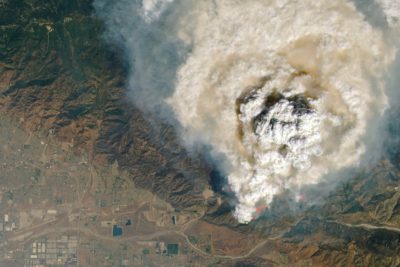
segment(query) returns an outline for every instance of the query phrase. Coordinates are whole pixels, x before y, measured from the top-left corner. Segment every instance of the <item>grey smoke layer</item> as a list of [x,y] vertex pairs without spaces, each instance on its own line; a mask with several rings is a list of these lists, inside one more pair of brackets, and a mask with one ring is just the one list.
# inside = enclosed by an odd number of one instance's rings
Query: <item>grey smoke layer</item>
[[[370,166],[382,157],[384,142],[392,156],[398,154],[400,124],[398,118],[397,100],[399,96],[397,73],[400,67],[399,56],[393,63],[391,53],[398,44],[399,26],[393,24],[396,6],[385,0],[353,0],[356,11],[346,0],[322,1],[318,4],[312,1],[249,1],[223,0],[219,1],[127,0],[95,0],[96,13],[104,20],[106,27],[105,40],[124,49],[129,69],[128,86],[130,90],[129,96],[137,107],[149,114],[157,114],[176,126],[188,150],[199,144],[209,149],[220,170],[228,175],[228,182],[238,199],[236,216],[240,222],[248,222],[254,215],[255,208],[260,202],[269,204],[282,189],[299,190],[303,185],[324,183],[325,188],[330,188],[348,177],[358,169]],[[351,86],[362,85],[355,97],[345,89],[337,90],[345,102],[338,100],[338,106],[350,105],[352,114],[326,106],[315,87],[330,91],[330,70],[334,80],[348,79],[343,68],[348,68],[349,75],[360,79]],[[337,13],[329,13],[324,17],[335,16],[332,27],[326,19],[321,24],[326,30],[313,29],[310,34],[300,38],[297,31],[307,32],[307,18],[289,19],[293,24],[280,23],[280,16],[285,19],[286,6],[300,8],[310,4],[310,9],[305,8],[302,14],[315,18],[309,10],[316,9],[316,14],[334,9]],[[320,53],[322,59],[320,40],[325,40],[321,32],[333,36],[334,43],[326,45],[326,63],[311,62],[316,53]],[[328,131],[323,121],[328,115],[331,124],[343,123],[343,127],[331,127],[338,132],[334,138],[324,138],[319,135],[318,129]],[[350,142],[334,156],[318,159],[321,147],[327,151],[333,147],[338,147],[344,142]],[[345,26],[354,27],[353,34],[341,36],[335,26],[347,30]],[[336,53],[334,44],[341,45],[341,37],[351,51],[340,50]],[[271,98],[272,94],[277,95],[266,109],[260,101]],[[264,24],[260,23],[264,15],[259,13],[264,9],[270,12]],[[348,59],[348,64],[335,66],[334,60]],[[291,170],[311,168],[312,175]],[[307,106],[304,112],[297,112],[299,104]],[[241,129],[240,134],[234,133],[239,120]],[[282,29],[275,29],[276,40],[273,27],[282,24]],[[255,117],[259,122],[257,128],[253,125]],[[241,111],[235,115],[235,104]],[[347,43],[345,38],[358,38]],[[242,98],[247,100],[242,103],[234,100]],[[287,90],[275,92],[274,87]],[[281,33],[292,28],[293,33]],[[353,127],[355,134],[348,134]],[[364,77],[364,73],[370,73],[370,77]],[[369,107],[364,101],[373,103]],[[274,18],[278,23],[270,23]],[[231,52],[232,46],[238,49]],[[290,43],[289,38],[297,40]],[[370,42],[370,47],[363,42]],[[235,87],[242,82],[243,86]],[[285,158],[292,161],[284,162]]]
[[183,62],[187,49],[179,39],[175,38],[173,21],[167,19],[166,17],[180,16],[178,10],[172,3],[158,19],[152,22],[150,17],[146,17],[143,10],[143,5],[141,0],[120,0],[116,1],[108,0],[96,0],[94,4],[96,12],[104,21],[106,26],[105,39],[109,42],[122,48],[125,52],[126,58],[129,68],[128,86],[130,90],[130,96],[137,107],[147,112],[152,112],[165,115],[168,111],[167,107],[164,103],[164,99],[173,93],[177,69]]

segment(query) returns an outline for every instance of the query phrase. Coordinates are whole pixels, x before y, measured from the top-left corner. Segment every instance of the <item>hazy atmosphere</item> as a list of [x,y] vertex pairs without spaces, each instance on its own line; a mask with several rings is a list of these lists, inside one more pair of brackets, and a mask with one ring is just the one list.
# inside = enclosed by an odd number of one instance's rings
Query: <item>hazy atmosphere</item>
[[[201,1],[122,1],[114,2],[97,0],[94,7],[107,24],[106,40],[124,48],[130,68],[129,85],[131,92],[127,95],[145,112],[160,113],[176,126],[186,147],[190,149],[204,145],[215,159],[219,169],[227,178],[229,189],[234,192],[237,200],[235,215],[240,222],[248,222],[254,218],[257,206],[268,206],[276,194],[288,189],[298,196],[302,186],[321,182],[325,176],[346,168],[359,167],[363,160],[370,164],[381,157],[383,141],[387,138],[385,113],[390,109],[391,90],[396,90],[387,78],[393,70],[396,55],[399,7],[389,1],[372,2],[328,1]],[[367,20],[372,11],[377,19]]]
[[87,267],[271,267],[400,266],[400,0],[0,0],[0,267],[45,267],[64,266]]

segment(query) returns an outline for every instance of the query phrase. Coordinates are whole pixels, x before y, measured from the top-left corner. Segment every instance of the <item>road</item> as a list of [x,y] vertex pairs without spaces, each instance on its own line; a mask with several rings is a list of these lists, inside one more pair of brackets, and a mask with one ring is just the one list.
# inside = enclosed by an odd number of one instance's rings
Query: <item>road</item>
[[[283,236],[284,232],[275,236],[265,239],[256,245],[245,254],[233,256],[229,255],[209,254],[191,242],[188,235],[184,232],[189,226],[198,221],[202,217],[198,217],[193,219],[184,225],[183,225],[181,230],[167,230],[159,231],[149,234],[129,236],[130,237],[122,237],[116,238],[106,235],[100,234],[88,228],[79,226],[63,227],[56,226],[52,227],[48,227],[39,233],[30,236],[24,240],[24,243],[52,233],[62,233],[72,231],[85,234],[101,240],[104,240],[119,243],[129,241],[143,241],[152,240],[167,235],[175,234],[181,236],[192,249],[199,254],[205,257],[236,260],[246,258],[252,255],[257,250],[266,244],[267,242],[279,239]],[[400,234],[400,228],[382,225],[379,226],[365,223],[355,224],[351,224],[334,220],[330,220],[326,222],[336,223],[348,227],[357,228],[361,228],[369,230],[384,230],[393,231]],[[55,222],[55,220],[52,220],[25,230],[24,233]],[[10,238],[9,241],[18,241]]]
[[369,230],[384,230],[393,231],[399,233],[400,233],[400,228],[396,228],[396,227],[382,225],[380,226],[373,225],[365,223],[357,224],[351,224],[343,222],[341,222],[333,220],[329,220],[328,222],[331,222],[343,225],[348,227],[357,228],[363,228]]

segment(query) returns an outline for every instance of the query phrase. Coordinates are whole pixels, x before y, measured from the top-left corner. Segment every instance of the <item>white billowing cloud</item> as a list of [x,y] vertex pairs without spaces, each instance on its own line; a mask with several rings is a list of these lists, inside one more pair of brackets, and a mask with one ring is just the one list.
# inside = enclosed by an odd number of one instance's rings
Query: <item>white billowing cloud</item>
[[318,183],[328,173],[345,167],[357,165],[366,148],[362,138],[373,126],[367,123],[377,114],[383,114],[387,104],[382,78],[388,66],[393,60],[393,50],[386,46],[380,31],[370,26],[352,4],[342,0],[262,1],[243,1],[221,0],[216,5],[209,1],[198,1],[182,20],[184,24],[193,23],[191,31],[193,50],[178,72],[175,93],[167,100],[184,128],[187,140],[211,145],[215,153],[225,157],[224,169],[228,176],[228,183],[238,199],[235,215],[240,222],[248,222],[255,216],[256,206],[262,203],[270,204],[274,195],[285,189],[295,189],[304,185]]
[[385,13],[388,24],[393,27],[399,27],[400,25],[400,1],[398,0],[375,0],[377,1],[379,5],[381,5],[383,12]]
[[142,7],[142,12],[144,19],[148,22],[152,22],[153,20],[157,20],[165,9],[166,9],[168,5],[172,3],[175,0],[143,0]]
[[[186,0],[182,1],[164,0],[122,0],[116,1],[96,0],[96,9],[106,21],[109,35],[126,49],[130,65],[130,85],[135,104],[144,111],[159,111],[160,105],[169,106],[178,122],[185,145],[202,144],[212,148],[212,154],[224,159],[219,168],[227,175],[229,185],[237,199],[235,215],[239,222],[246,223],[254,218],[257,206],[269,204],[275,195],[287,189],[296,190],[305,185],[320,183],[325,175],[350,166],[357,166],[364,154],[369,153],[367,143],[375,138],[379,124],[372,120],[383,114],[388,105],[383,78],[394,59],[395,49],[384,37],[384,30],[370,25],[360,11],[348,0]],[[380,4],[389,24],[395,28],[399,17],[399,0],[376,0]]]

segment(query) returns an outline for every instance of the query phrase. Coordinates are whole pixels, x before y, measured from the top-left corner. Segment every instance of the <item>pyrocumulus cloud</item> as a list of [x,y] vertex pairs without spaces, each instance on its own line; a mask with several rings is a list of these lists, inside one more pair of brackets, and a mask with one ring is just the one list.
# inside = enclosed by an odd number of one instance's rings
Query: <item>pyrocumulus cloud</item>
[[[138,19],[133,24],[147,25],[149,34],[162,32],[165,36],[149,47],[158,48],[173,43],[166,52],[178,55],[172,61],[152,62],[153,56],[143,59],[141,53],[149,54],[149,49],[138,50],[135,38],[149,38],[132,29],[133,39],[125,38],[126,47],[132,57],[132,61],[145,60],[144,66],[158,64],[150,74],[159,76],[157,80],[167,78],[172,89],[166,94],[160,94],[160,102],[170,106],[182,130],[182,137],[188,147],[201,144],[211,147],[211,154],[222,155],[221,170],[227,174],[228,182],[237,199],[234,215],[241,223],[248,223],[254,216],[257,205],[270,203],[275,195],[287,189],[296,190],[306,185],[319,183],[325,175],[350,166],[357,166],[367,149],[366,134],[377,131],[378,123],[371,123],[372,119],[382,115],[389,105],[385,90],[384,78],[394,59],[396,50],[390,42],[386,41],[382,30],[369,24],[363,15],[352,2],[341,0],[278,0],[243,0],[197,1],[145,0],[133,3]],[[385,0],[377,0],[392,28],[398,27],[399,3]],[[130,83],[149,87],[149,92],[160,90],[163,84],[152,84],[152,78],[142,82],[149,74],[136,70]],[[122,36],[128,36],[129,28],[119,31]],[[153,96],[138,101],[155,101]],[[98,7],[105,7],[98,2]],[[173,63],[169,70],[168,63]]]

